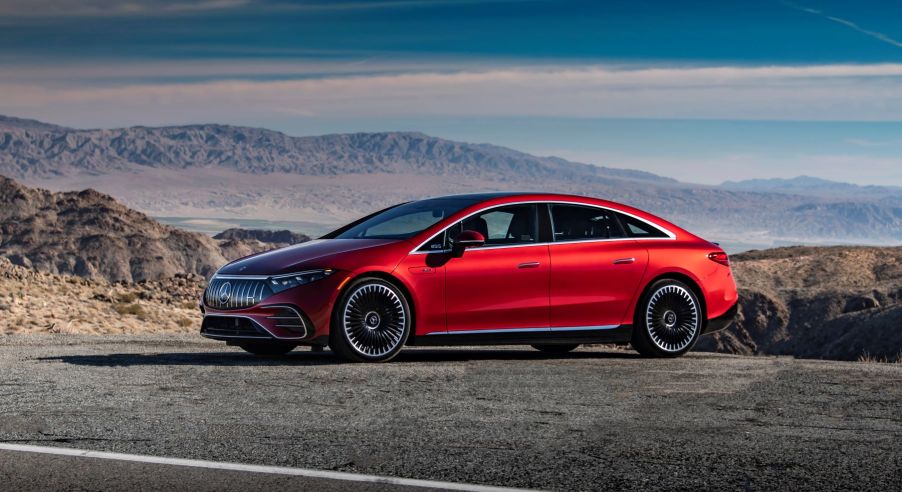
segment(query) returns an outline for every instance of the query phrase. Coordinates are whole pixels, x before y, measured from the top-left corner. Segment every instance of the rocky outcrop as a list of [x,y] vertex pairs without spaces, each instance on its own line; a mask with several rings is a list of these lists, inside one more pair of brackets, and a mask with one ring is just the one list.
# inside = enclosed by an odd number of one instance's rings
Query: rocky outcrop
[[700,340],[699,349],[747,355],[756,354],[791,355],[802,357],[854,360],[867,355],[886,360],[902,359],[902,247],[879,248],[867,247],[794,247],[748,252],[731,258],[737,284],[740,289],[740,310],[737,323],[726,330]]
[[163,225],[141,213],[123,206],[110,197],[92,190],[77,192],[53,193],[46,190],[25,187],[8,178],[0,177],[0,254],[17,264],[44,272],[115,281],[131,281],[154,280],[187,273],[208,276],[226,262],[216,241],[209,237]]

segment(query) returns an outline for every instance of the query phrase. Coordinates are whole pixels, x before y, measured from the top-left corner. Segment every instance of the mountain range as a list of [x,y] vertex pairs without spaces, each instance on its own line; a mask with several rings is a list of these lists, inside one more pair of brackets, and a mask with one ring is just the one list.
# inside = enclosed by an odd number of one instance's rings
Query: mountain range
[[717,242],[763,245],[778,243],[822,242],[892,244],[902,241],[902,191],[883,187],[878,194],[869,188],[836,190],[828,186],[784,186],[773,183],[726,183],[720,187],[685,183],[646,172],[572,162],[554,157],[540,157],[493,145],[456,142],[413,132],[388,132],[296,137],[265,129],[208,124],[154,128],[146,127],[83,130],[0,116],[0,173],[30,185],[56,190],[92,188],[111,195],[146,214],[170,217],[264,219],[297,222],[299,231],[314,235],[393,203],[430,196],[479,191],[516,190],[563,192],[603,197],[649,210]]

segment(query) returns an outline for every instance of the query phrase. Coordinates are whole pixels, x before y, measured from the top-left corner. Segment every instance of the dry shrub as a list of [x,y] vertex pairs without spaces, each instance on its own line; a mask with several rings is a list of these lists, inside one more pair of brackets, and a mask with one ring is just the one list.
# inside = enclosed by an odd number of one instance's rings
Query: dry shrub
[[121,302],[113,305],[113,309],[120,315],[132,315],[140,317],[143,317],[147,314],[143,307],[138,304],[134,303],[125,303]]

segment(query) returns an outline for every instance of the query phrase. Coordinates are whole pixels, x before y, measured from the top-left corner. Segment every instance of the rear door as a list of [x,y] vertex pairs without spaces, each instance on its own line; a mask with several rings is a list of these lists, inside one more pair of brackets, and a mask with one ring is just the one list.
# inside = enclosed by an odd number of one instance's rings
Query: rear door
[[637,291],[648,262],[648,251],[634,239],[628,237],[613,211],[598,207],[570,204],[549,204],[554,241],[550,248],[550,305],[549,312],[551,328],[608,328],[632,322],[628,308]]

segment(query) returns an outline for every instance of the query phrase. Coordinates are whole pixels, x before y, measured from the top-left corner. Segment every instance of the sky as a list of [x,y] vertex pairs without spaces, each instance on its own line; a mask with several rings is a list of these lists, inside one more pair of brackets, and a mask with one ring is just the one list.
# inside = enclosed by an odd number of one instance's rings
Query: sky
[[288,2],[280,0],[128,0],[0,0],[0,113],[82,128],[211,123],[259,126],[298,135],[368,131],[412,130],[452,139],[502,145],[541,155],[552,155],[605,166],[640,169],[690,182],[715,184],[727,180],[807,175],[862,184],[902,185],[902,1],[704,1],[374,0]]

